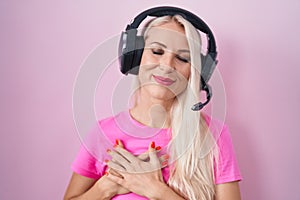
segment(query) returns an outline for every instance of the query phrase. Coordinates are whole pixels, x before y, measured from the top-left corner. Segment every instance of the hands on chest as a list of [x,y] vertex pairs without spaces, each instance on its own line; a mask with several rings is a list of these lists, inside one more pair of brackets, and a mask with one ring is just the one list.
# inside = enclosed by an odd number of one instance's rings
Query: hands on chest
[[117,139],[116,144],[113,149],[107,149],[107,153],[111,156],[111,160],[105,160],[109,168],[108,169],[105,174],[108,179],[118,185],[120,190],[117,194],[124,193],[133,192],[140,195],[147,197],[151,197],[152,193],[157,190],[156,185],[159,185],[164,182],[162,174],[161,169],[168,165],[168,160],[169,156],[165,154],[159,157],[158,158],[157,153],[161,150],[161,146],[155,146],[154,142],[150,143],[147,151],[137,156],[134,155],[127,151],[121,141]]

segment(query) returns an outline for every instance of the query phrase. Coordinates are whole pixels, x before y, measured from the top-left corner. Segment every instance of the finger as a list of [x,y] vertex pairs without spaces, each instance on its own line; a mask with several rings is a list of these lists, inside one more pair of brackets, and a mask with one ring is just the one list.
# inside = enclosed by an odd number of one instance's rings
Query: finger
[[[109,155],[111,151],[111,149],[108,149],[106,151]],[[114,158],[110,159],[114,162],[117,162]]]
[[124,146],[121,140],[120,139],[116,139],[116,145],[118,145],[122,148],[124,148]]
[[159,160],[161,164],[162,168],[166,167],[168,164],[169,155],[167,154],[165,154],[161,156],[160,155]]
[[137,158],[143,161],[146,161],[148,159],[149,159],[148,149],[147,151],[137,156]]
[[118,171],[125,172],[126,170],[124,167],[112,161],[107,160],[105,161],[108,166],[113,169]]
[[115,176],[112,174],[108,172],[106,172],[106,177],[110,180],[120,185],[123,185],[124,181],[124,179],[117,176]]
[[169,163],[168,164],[168,159],[167,161],[161,162],[161,168],[163,168],[167,167]]
[[[147,150],[147,151],[137,156],[138,159],[145,161],[148,159],[149,159],[149,150]],[[157,153],[161,151],[161,147],[160,146],[156,146],[158,147],[155,147]]]
[[164,154],[160,156],[159,159],[161,162],[165,161],[169,159],[169,155],[168,154]]
[[112,175],[117,176],[121,178],[122,178],[124,177],[115,170],[111,168],[108,168],[107,172],[111,173]]
[[154,166],[159,167],[160,167],[160,162],[157,156],[157,154],[155,148],[155,143],[153,142],[151,142],[149,146],[149,152],[150,164],[151,162]]
[[130,170],[131,169],[130,162],[125,158],[117,152],[113,151],[109,151],[108,153],[112,158],[112,160],[111,161],[115,163],[117,163],[124,167],[126,170]]
[[137,158],[132,154],[125,149],[120,147],[121,146],[118,146],[114,147],[114,150],[117,152],[131,163],[135,163],[137,160]]

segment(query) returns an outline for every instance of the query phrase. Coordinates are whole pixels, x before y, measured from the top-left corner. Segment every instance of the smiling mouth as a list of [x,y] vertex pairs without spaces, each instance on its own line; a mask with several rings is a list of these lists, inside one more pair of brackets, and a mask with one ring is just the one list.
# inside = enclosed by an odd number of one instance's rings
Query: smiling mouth
[[158,83],[163,85],[168,86],[172,85],[175,81],[169,78],[161,77],[162,76],[157,76],[153,75],[154,80]]

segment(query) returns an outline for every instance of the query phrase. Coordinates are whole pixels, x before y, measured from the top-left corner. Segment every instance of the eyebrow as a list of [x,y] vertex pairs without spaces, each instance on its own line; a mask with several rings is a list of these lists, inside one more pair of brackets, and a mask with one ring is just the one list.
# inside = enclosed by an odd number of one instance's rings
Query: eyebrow
[[[150,45],[155,44],[157,44],[165,48],[166,48],[168,47],[164,44],[159,42],[154,42],[150,43]],[[179,49],[178,52],[182,52],[185,53],[183,52],[189,53],[191,52],[187,49]]]

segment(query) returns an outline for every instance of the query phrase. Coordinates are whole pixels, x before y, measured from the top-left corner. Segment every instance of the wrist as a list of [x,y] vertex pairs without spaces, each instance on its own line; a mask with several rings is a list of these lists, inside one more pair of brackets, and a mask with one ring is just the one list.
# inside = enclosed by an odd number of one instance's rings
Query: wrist
[[118,193],[114,190],[114,187],[108,187],[110,186],[106,184],[108,180],[104,180],[106,179],[103,177],[97,182],[96,187],[97,193],[101,198],[99,199],[104,200],[109,200],[114,196]]
[[169,189],[171,189],[165,184],[167,183],[162,182],[158,182],[157,184],[156,182],[153,192],[147,197],[151,200],[159,200],[163,199],[164,193]]

